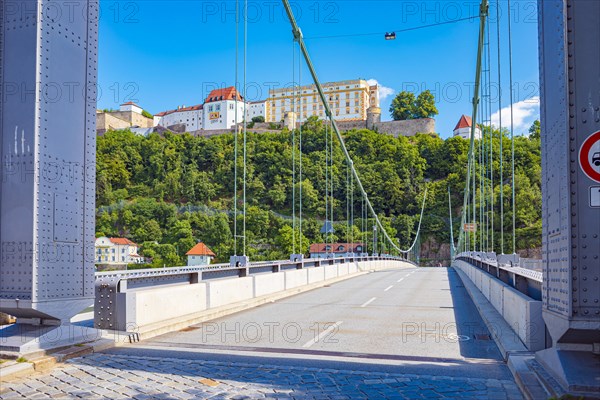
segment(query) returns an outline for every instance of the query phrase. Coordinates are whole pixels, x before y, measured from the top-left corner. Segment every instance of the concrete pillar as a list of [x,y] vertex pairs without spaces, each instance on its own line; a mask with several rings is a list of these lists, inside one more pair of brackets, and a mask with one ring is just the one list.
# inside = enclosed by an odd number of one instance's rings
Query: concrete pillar
[[[600,346],[600,210],[594,202],[593,191],[600,189],[600,168],[589,167],[592,157],[586,144],[600,129],[600,31],[600,2],[583,0],[538,0],[539,21],[542,147],[543,282],[542,293],[544,320],[552,340],[552,347],[537,353],[537,358],[568,391],[600,391],[600,382],[597,378],[600,363],[594,349]],[[600,149],[600,143],[596,142],[595,148]]]

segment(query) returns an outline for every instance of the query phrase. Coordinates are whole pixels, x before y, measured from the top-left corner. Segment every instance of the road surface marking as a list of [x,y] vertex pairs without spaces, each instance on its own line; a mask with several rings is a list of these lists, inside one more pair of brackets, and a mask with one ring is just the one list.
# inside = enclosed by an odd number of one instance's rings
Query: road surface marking
[[371,303],[376,300],[376,297],[374,297],[372,298],[360,306],[362,308],[366,307],[367,306]]
[[403,278],[402,278],[398,280],[397,283],[399,283],[405,279]]
[[305,343],[302,347],[305,348],[309,348],[316,343],[337,329],[343,322],[344,321],[339,321],[331,325],[317,336]]
[[383,291],[386,292],[393,288],[393,285],[392,285],[388,287]]

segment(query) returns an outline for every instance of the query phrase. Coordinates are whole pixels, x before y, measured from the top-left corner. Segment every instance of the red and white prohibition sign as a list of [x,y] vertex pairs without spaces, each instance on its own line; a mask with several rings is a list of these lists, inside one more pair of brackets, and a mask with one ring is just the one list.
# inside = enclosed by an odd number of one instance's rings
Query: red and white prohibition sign
[[600,183],[600,131],[597,131],[589,136],[582,145],[579,154],[579,160],[580,166],[584,173],[591,179],[599,183]]

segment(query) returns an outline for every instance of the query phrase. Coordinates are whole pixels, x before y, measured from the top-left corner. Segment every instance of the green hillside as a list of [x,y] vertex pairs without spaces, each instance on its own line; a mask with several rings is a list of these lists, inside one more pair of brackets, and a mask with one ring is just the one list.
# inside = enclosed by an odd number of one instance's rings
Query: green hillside
[[[154,259],[154,266],[184,265],[184,253],[198,241],[204,241],[218,256],[218,261],[227,261],[233,247],[234,134],[205,138],[170,134],[142,137],[127,131],[116,131],[97,138],[97,235],[125,236],[142,245],[142,253]],[[426,185],[430,187],[423,227],[424,238],[432,237],[439,243],[449,243],[447,187],[451,190],[454,209],[455,234],[457,234],[465,180],[468,141],[458,138],[443,140],[435,135],[420,135],[410,138],[392,136],[367,130],[346,132],[345,140],[369,197],[391,236],[398,237],[403,248],[412,241],[418,219],[422,197]],[[292,251],[292,155],[291,132],[248,134],[247,225],[248,254],[252,260],[287,258]],[[516,137],[515,143],[517,202],[517,247],[522,248],[541,246],[541,177],[539,137]],[[303,220],[305,239],[301,250],[306,253],[309,242],[322,241],[319,231],[325,216],[325,132],[321,121],[311,120],[303,128]],[[339,145],[334,143],[334,216],[337,240],[359,240],[362,208],[358,191],[354,194],[355,223],[351,233],[347,226],[347,168]],[[504,177],[505,209],[505,227],[511,227],[512,217],[510,206],[510,168],[506,168]],[[510,141],[505,131],[504,160],[510,162]],[[497,165],[500,139],[499,132],[493,132]],[[500,228],[499,205],[494,220],[498,232]],[[499,200],[500,187],[496,186],[496,196]],[[242,183],[240,172],[238,176],[240,191]],[[505,234],[507,244],[512,239]],[[242,171],[241,156],[238,165]],[[499,175],[493,178],[498,184]]]

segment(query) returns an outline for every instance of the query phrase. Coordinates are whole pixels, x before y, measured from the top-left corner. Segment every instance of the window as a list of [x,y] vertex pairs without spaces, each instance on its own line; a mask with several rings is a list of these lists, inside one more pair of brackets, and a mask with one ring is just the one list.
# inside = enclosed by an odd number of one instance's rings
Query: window
[[325,248],[326,251],[330,251],[331,250],[331,246],[327,245]]
[[120,249],[123,250],[120,252],[125,253],[125,249],[124,248]]
[[339,245],[338,250],[342,252],[345,251],[345,247],[344,246],[340,246]]
[[220,109],[221,109],[219,104],[218,103],[215,107],[215,111],[220,111]]
[[125,257],[123,256],[122,255],[121,259],[124,263],[125,260]]
[[112,256],[112,260],[114,263],[115,259],[115,256]]
[[111,249],[113,254],[115,253],[115,249],[113,249],[115,248]]

